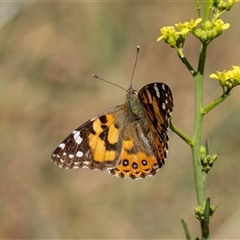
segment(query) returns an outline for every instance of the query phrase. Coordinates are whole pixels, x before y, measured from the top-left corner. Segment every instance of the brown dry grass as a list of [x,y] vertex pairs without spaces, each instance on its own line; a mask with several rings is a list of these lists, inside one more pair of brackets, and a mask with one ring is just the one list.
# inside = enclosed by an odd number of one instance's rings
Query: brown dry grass
[[[98,2],[72,3],[33,3],[0,30],[0,99],[0,214],[0,238],[97,238],[101,239],[122,238],[148,239],[153,238],[185,238],[180,223],[180,218],[184,218],[195,235],[199,235],[199,225],[193,214],[193,209],[196,205],[190,150],[176,135],[170,132],[170,151],[166,165],[155,177],[137,181],[123,180],[111,176],[104,172],[86,170],[68,171],[59,169],[50,162],[51,152],[68,133],[91,117],[124,101],[125,93],[119,89],[92,78],[90,74],[95,73],[127,89],[132,71],[136,45],[142,46],[133,83],[139,88],[145,84],[155,81],[163,81],[171,87],[174,95],[175,104],[173,122],[190,134],[192,130],[193,110],[193,85],[191,77],[171,48],[162,42],[156,42],[160,27],[195,17],[194,2],[154,2],[102,3]],[[206,117],[203,136],[209,138],[213,153],[220,152],[220,157],[210,174],[206,194],[211,197],[214,204],[222,203],[212,220],[211,227],[212,238],[238,238],[240,234],[239,223],[240,206],[239,149],[240,138],[239,89],[235,89],[229,99]],[[224,16],[233,26],[210,46],[208,53],[205,88],[205,104],[222,93],[216,81],[208,79],[208,75],[213,71],[230,68],[239,63],[239,5]],[[186,45],[186,54],[195,64],[198,51],[198,43],[192,38]]]

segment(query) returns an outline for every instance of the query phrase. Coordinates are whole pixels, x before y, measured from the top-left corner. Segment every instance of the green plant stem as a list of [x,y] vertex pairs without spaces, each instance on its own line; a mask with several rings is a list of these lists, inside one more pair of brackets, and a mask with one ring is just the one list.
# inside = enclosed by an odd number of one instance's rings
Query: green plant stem
[[210,206],[211,208],[210,198],[207,198],[205,205],[204,216],[204,220],[201,221],[202,237],[204,239],[209,239],[210,229],[209,230],[210,214]]
[[192,145],[193,143],[193,142],[192,138],[191,138],[175,126],[171,123],[173,122],[170,122],[170,127],[173,132],[174,132],[181,138],[189,145]]
[[204,1],[204,20],[203,18],[204,22],[203,20],[204,23],[209,20],[211,15],[211,11],[213,4],[214,0],[206,0],[208,1]]
[[179,57],[183,63],[187,68],[193,77],[194,76],[196,75],[196,72],[185,56],[183,52],[182,48],[177,48],[177,47],[175,48]]
[[195,77],[195,89],[196,93],[195,112],[194,129],[193,140],[193,145],[191,145],[193,161],[194,174],[195,180],[195,184],[197,196],[198,205],[203,206],[205,199],[205,197],[202,174],[202,169],[200,161],[200,148],[201,134],[203,119],[203,115],[201,114],[202,104],[202,83],[203,79],[200,73]]
[[202,109],[201,113],[203,114],[201,115],[204,115],[211,111],[213,109],[218,105],[224,101],[224,100],[230,96],[230,91],[232,90],[228,90],[219,97],[212,102],[208,105]]
[[[198,204],[199,206],[204,207],[206,196],[205,198],[206,175],[203,174],[202,169],[200,157],[201,131],[202,132],[203,117],[204,117],[202,105],[203,101],[203,81],[205,62],[206,58],[207,46],[202,43],[201,46],[198,64],[197,74],[195,78],[194,77],[195,83],[195,115],[194,128],[193,139],[194,143],[192,146],[193,165],[194,169],[195,182]],[[211,12],[214,0],[204,1],[204,13],[203,24],[209,20],[211,15]],[[205,219],[200,222],[201,226],[201,230],[202,240],[206,240],[209,239],[209,219]]]
[[201,15],[201,4],[200,0],[195,1],[197,2],[197,8],[198,16],[200,19]]
[[202,167],[200,161],[200,152],[201,136],[203,120],[203,114],[201,114],[203,98],[202,94],[203,88],[203,78],[207,47],[206,46],[202,44],[199,59],[198,69],[197,74],[194,79],[195,81],[195,118],[194,123],[193,144],[191,149],[192,149],[193,162],[195,181],[196,189],[198,204],[203,207],[205,200],[205,191],[203,182],[202,171]]
[[[197,74],[195,78],[194,77],[195,87],[195,119],[194,124],[193,143],[195,143],[191,146],[193,159],[193,164],[195,180],[195,184],[198,204],[199,206],[204,207],[205,201],[205,185],[200,158],[201,135],[202,130],[203,118],[202,110],[203,94],[203,81],[205,62],[206,57],[207,45],[201,44],[200,56],[199,57]],[[203,240],[208,239],[208,236],[206,236],[206,233],[202,227],[202,223],[201,225],[202,237]]]

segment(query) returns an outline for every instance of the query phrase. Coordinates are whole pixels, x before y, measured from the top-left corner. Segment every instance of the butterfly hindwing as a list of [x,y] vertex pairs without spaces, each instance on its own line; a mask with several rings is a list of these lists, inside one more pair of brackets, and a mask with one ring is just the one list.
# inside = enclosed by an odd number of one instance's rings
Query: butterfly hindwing
[[133,179],[144,178],[148,176],[154,175],[161,166],[158,161],[157,157],[155,156],[154,151],[149,141],[150,133],[151,135],[149,124],[146,124],[146,119],[141,118],[138,120],[133,121],[131,118],[125,118],[124,126],[125,126],[122,132],[121,138],[121,153],[119,157],[119,162],[116,168],[110,169],[109,172],[114,175],[124,178],[127,177]]

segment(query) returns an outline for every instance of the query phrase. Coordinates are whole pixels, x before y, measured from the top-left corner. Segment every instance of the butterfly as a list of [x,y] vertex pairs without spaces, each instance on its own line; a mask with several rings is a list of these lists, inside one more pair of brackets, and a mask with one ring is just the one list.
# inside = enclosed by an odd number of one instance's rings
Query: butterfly
[[163,165],[167,156],[168,150],[168,130],[171,113],[173,109],[173,99],[171,90],[166,84],[158,82],[146,84],[138,93],[132,83],[127,91],[125,103],[108,110],[97,116],[92,118],[76,129],[59,144],[52,154],[51,159],[54,164],[61,168],[70,169],[84,168],[106,170],[111,174],[122,178],[139,179],[154,175]]

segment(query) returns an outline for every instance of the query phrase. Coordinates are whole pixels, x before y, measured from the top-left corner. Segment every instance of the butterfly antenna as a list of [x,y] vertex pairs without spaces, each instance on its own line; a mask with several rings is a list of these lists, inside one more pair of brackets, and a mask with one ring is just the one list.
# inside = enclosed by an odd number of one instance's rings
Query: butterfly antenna
[[120,88],[121,89],[123,89],[126,93],[127,91],[127,90],[119,85],[106,80],[102,78],[101,78],[95,74],[93,74],[92,77],[99,79],[105,82]]
[[132,85],[134,73],[135,73],[136,66],[137,64],[138,56],[140,48],[141,47],[137,46],[137,50],[136,57],[134,65],[132,74],[131,79],[131,85]]

